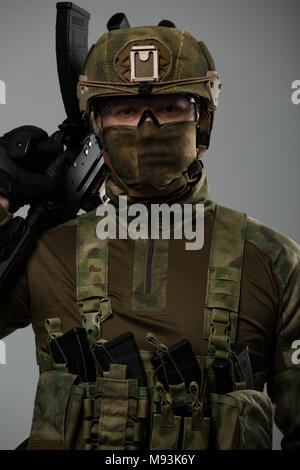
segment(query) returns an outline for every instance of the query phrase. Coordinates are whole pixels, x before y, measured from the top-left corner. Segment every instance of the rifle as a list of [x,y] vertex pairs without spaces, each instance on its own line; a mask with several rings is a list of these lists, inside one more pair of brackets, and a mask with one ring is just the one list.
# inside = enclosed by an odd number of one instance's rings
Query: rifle
[[[15,217],[2,228],[0,235],[0,288],[14,276],[20,265],[26,261],[32,252],[37,240],[43,231],[59,224],[75,216],[81,207],[89,210],[100,203],[100,198],[90,198],[92,189],[104,179],[107,171],[102,154],[95,135],[89,132],[80,112],[76,94],[77,81],[83,67],[88,50],[88,25],[90,14],[81,8],[70,2],[59,2],[57,6],[56,37],[56,51],[59,82],[67,117],[56,132],[49,139],[50,143],[54,142],[65,149],[61,157],[66,169],[64,179],[56,196],[50,200],[31,206],[25,219],[21,217]],[[29,127],[24,126],[13,138],[9,146],[9,153],[18,163],[21,168],[30,169],[30,163],[27,158],[32,141]],[[42,142],[42,146],[47,146],[47,142]],[[7,135],[1,138],[5,141]],[[6,170],[3,163],[2,168]]]

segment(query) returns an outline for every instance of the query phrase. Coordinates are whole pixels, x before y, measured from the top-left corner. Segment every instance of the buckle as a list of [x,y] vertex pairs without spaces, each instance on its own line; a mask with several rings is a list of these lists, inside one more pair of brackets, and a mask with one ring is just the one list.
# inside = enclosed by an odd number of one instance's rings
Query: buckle
[[86,330],[88,339],[91,344],[95,343],[99,338],[101,336],[100,323],[100,316],[99,312],[87,312],[82,315],[82,320],[83,326]]
[[[187,171],[188,176],[190,180],[192,180],[201,173],[202,169],[202,165],[200,160],[195,160],[189,167]],[[201,170],[199,166],[199,164],[201,166]]]
[[[207,83],[207,86],[206,86],[212,102],[216,109],[218,105],[219,96],[221,91],[221,82],[217,71],[208,71],[207,74],[208,77],[211,77]],[[214,76],[217,75],[217,77]]]
[[216,358],[227,359],[230,357],[230,312],[225,310],[213,308],[212,315],[210,326],[211,327],[208,342],[208,346],[209,354],[215,356]]
[[158,49],[152,45],[148,46],[134,46],[131,48],[130,55],[131,82],[154,81],[159,81],[158,53]]

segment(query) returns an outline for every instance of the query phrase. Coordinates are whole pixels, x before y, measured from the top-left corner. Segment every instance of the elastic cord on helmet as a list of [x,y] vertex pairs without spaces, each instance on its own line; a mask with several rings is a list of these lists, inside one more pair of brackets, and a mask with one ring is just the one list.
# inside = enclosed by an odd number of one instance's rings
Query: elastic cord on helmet
[[[121,92],[125,95],[127,94],[139,95],[141,94],[139,89],[133,90],[129,88],[140,86],[138,82],[117,82],[95,81],[86,80],[88,79],[85,75],[81,75],[78,84],[78,96],[81,96],[82,104],[82,108],[85,108],[86,113],[89,114],[89,105],[87,97],[89,87],[94,88],[103,88],[110,89],[114,91]],[[195,77],[188,78],[169,81],[159,82],[151,81],[151,87],[153,95],[174,87],[197,84],[202,83],[207,83],[213,80],[218,78],[218,74],[212,72],[209,76]],[[86,101],[85,106],[83,102],[84,98]]]
[[[194,77],[169,81],[158,82],[152,81],[151,86],[161,88],[158,90],[153,91],[153,93],[157,93],[165,89],[170,88],[176,86],[182,86],[190,84],[197,84],[201,83],[208,82],[216,78],[218,78],[218,74],[213,74],[209,76]],[[119,87],[122,87],[122,92],[126,87],[137,87],[139,82],[117,82],[99,81],[79,80],[79,86],[106,88],[115,88],[119,90]],[[139,91],[132,91],[132,93],[139,94]]]

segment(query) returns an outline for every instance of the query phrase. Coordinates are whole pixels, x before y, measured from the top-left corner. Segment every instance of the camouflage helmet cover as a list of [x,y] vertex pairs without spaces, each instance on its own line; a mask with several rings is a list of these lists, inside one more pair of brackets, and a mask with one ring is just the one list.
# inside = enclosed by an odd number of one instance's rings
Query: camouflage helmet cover
[[185,31],[163,26],[142,26],[115,30],[107,32],[91,47],[85,62],[83,73],[79,78],[78,89],[78,97],[81,111],[88,115],[90,111],[91,104],[95,99],[116,96],[138,95],[145,92],[152,94],[192,94],[207,101],[209,110],[209,119],[211,128],[213,114],[217,106],[220,89],[220,84],[218,74],[215,70],[214,62],[204,43],[198,40]]

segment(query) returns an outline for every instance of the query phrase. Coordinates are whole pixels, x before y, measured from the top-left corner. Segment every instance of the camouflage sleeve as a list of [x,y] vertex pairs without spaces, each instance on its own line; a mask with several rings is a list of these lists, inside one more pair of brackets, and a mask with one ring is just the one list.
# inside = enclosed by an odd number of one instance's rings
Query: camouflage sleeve
[[[29,291],[26,272],[20,272],[14,281],[7,285],[0,292],[0,339],[8,335],[17,329],[28,326],[30,322],[30,300]],[[0,227],[6,224],[13,216],[0,205]]]
[[267,385],[267,389],[272,402],[276,404],[275,422],[283,434],[283,439],[281,444],[283,449],[300,449],[300,246],[286,236],[255,221],[250,219],[248,234],[249,238],[263,251],[269,255],[274,276],[277,281],[280,292],[280,317],[275,329],[272,365]]

